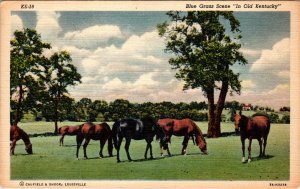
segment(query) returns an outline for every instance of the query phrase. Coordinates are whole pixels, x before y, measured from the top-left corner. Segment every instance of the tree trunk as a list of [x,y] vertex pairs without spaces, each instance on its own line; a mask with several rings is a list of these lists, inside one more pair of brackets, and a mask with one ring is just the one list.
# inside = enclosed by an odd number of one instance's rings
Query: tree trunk
[[54,118],[55,126],[54,134],[57,134],[58,132],[58,123],[59,111],[58,113],[59,105],[59,98],[61,97],[57,96],[59,97],[54,98],[54,110],[55,108],[54,112],[55,110],[54,114]]
[[22,85],[20,85],[19,88],[19,96],[17,105],[15,115],[15,119],[13,124],[16,125],[17,125],[20,120],[21,116],[21,111],[22,101],[24,93],[24,91]]
[[213,138],[217,137],[216,134],[215,121],[215,117],[214,108],[215,110],[214,103],[214,89],[210,89],[212,90],[207,91],[208,105],[208,126],[207,137],[213,137]]
[[217,104],[216,111],[214,127],[216,128],[216,137],[220,137],[221,135],[221,124],[220,124],[222,117],[222,112],[224,108],[225,101],[228,90],[229,83],[227,82],[229,81],[223,81],[222,86],[219,97]]

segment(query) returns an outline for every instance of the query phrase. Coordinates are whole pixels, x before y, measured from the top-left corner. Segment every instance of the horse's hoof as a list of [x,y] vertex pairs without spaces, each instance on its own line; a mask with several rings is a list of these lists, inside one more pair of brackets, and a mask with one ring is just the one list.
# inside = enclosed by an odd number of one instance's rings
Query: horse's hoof
[[75,158],[78,160],[79,160],[79,158]]
[[248,163],[252,162],[251,161],[251,159],[248,159]]
[[151,157],[149,158],[152,160],[155,158]]
[[164,157],[163,153],[162,155],[161,153],[161,157]]
[[245,158],[243,157],[242,159],[242,163],[244,163],[245,162]]

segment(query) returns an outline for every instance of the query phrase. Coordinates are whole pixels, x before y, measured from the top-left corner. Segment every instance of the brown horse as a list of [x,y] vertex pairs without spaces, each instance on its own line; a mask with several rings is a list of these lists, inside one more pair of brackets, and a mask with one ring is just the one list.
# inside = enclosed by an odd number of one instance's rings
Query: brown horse
[[72,135],[77,135],[78,131],[79,133],[80,126],[63,126],[59,128],[59,132],[61,135],[61,137],[59,143],[60,146],[63,146],[64,140],[65,135],[69,135],[74,136]]
[[10,150],[12,155],[14,155],[15,145],[16,147],[16,142],[21,139],[24,141],[25,145],[25,149],[28,154],[32,154],[33,153],[32,149],[32,145],[30,141],[29,137],[25,131],[20,128],[16,125],[12,125],[10,129],[10,136],[11,146]]
[[[238,114],[235,113],[234,117],[234,121],[235,129],[237,133],[240,132],[240,134],[242,145],[242,151],[243,153],[242,162],[245,162],[245,139],[247,138],[249,139],[248,154],[248,163],[251,162],[251,147],[252,139],[257,139],[259,143],[260,148],[260,152],[259,157],[264,157],[265,155],[265,151],[267,143],[267,140],[270,129],[270,121],[268,117],[259,115],[255,116],[251,118],[244,116],[240,110],[240,113]],[[264,147],[262,151],[262,139],[263,141],[263,145]]]
[[84,139],[85,139],[85,141],[83,145],[84,153],[84,158],[88,159],[87,155],[86,154],[86,149],[89,143],[90,139],[95,140],[99,140],[100,142],[100,148],[99,157],[102,158],[104,157],[102,153],[103,148],[107,140],[108,140],[108,152],[110,157],[112,157],[113,144],[112,143],[112,132],[108,124],[106,123],[97,124],[89,123],[85,123],[81,125],[78,133],[77,134],[76,138],[77,144],[77,148],[76,157],[78,158],[79,149]]
[[[172,135],[179,136],[184,136],[184,139],[182,144],[183,146],[181,154],[184,155],[186,154],[186,150],[188,143],[189,139],[192,138],[197,145],[203,153],[207,155],[207,145],[205,140],[199,127],[190,119],[184,119],[180,120],[167,118],[166,119],[162,119],[158,120],[158,124],[162,127],[166,134],[167,140],[169,142],[171,141],[171,137]],[[169,156],[171,156],[171,154],[168,147],[167,146],[167,151]],[[161,155],[163,155],[163,149],[161,145]]]

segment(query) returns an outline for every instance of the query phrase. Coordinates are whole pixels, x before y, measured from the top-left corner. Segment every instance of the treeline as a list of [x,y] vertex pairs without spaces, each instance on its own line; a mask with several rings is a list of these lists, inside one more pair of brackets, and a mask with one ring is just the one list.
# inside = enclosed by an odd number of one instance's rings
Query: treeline
[[[151,116],[156,119],[170,117],[178,119],[189,118],[196,121],[208,121],[207,110],[207,105],[206,101],[185,103],[186,102],[174,103],[165,101],[156,103],[151,102],[139,103],[131,103],[130,101],[122,99],[117,99],[111,102],[107,102],[103,100],[97,100],[93,101],[88,98],[83,98],[78,101],[70,98],[66,98],[61,101],[61,107],[59,111],[60,115],[60,121],[73,121],[82,122],[89,121],[93,122],[108,121],[115,121],[124,118],[140,118],[146,116]],[[24,120],[28,115],[32,121],[53,121],[53,111],[48,107],[44,105],[41,105],[37,108],[30,111],[30,114],[25,114]],[[243,105],[236,101],[234,101],[225,103],[225,108],[229,110],[224,112],[222,116],[222,121],[232,121],[232,118],[234,110],[240,110]],[[290,123],[290,118],[289,114],[281,116],[271,110],[271,111],[260,112],[268,115],[272,123]]]

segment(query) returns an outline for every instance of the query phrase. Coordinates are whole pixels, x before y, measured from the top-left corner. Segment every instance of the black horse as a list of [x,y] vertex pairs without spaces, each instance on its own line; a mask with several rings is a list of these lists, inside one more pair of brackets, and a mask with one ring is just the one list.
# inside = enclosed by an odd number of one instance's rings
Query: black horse
[[151,118],[144,118],[142,119],[125,119],[117,121],[113,124],[112,131],[113,139],[115,147],[117,151],[117,162],[120,162],[119,153],[120,147],[123,139],[124,137],[126,141],[125,148],[128,160],[132,162],[132,160],[129,153],[129,148],[131,140],[132,139],[136,140],[140,140],[145,139],[147,143],[146,149],[144,157],[147,159],[147,153],[150,147],[150,159],[153,159],[151,142],[152,142],[155,135],[157,140],[160,139],[160,143],[165,147],[167,143],[166,140],[165,134],[162,128],[159,127],[155,121]]

